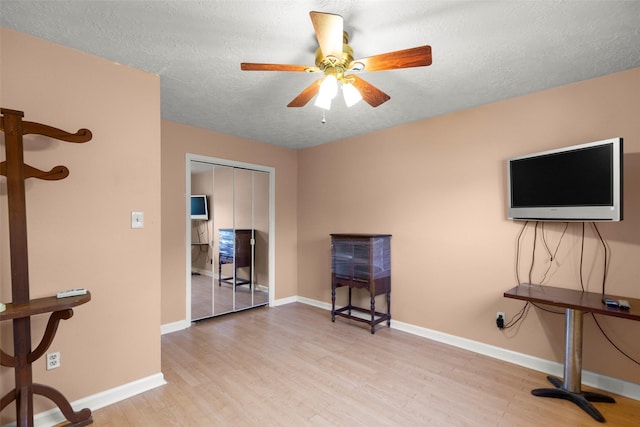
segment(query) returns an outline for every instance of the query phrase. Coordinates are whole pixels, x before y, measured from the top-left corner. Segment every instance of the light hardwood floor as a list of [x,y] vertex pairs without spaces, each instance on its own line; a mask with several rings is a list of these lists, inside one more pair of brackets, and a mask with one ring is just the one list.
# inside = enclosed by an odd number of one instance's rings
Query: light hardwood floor
[[[189,329],[162,336],[162,371],[168,384],[94,412],[94,425],[99,426],[476,426],[603,426],[569,401],[531,396],[530,389],[549,386],[544,374],[381,326],[373,336],[366,325],[339,318],[332,324],[329,311],[297,303],[273,308],[258,308],[197,323]],[[609,394],[618,400],[615,404],[595,403],[611,426],[640,426],[640,401]]]

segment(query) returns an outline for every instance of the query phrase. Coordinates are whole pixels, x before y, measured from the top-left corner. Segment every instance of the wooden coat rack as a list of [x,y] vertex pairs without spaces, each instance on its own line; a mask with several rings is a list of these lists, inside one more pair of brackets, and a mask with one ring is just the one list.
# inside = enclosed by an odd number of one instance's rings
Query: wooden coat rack
[[[55,296],[30,300],[29,289],[28,258],[25,189],[25,179],[30,178],[49,180],[60,180],[68,176],[69,172],[65,166],[57,166],[48,171],[42,171],[24,163],[23,146],[23,134],[37,134],[68,142],[83,143],[91,140],[93,134],[87,129],[80,129],[75,135],[47,125],[22,120],[24,112],[2,108],[0,112],[0,129],[5,135],[6,160],[0,163],[0,175],[6,176],[8,201],[11,267],[12,301],[6,305],[6,310],[0,313],[0,321],[13,320],[14,356],[11,356],[0,349],[0,365],[15,368],[15,388],[3,396],[0,401],[0,412],[12,402],[16,401],[16,424],[21,427],[30,427],[34,426],[33,407],[33,394],[41,395],[53,401],[58,407],[66,418],[69,426],[84,426],[92,423],[91,410],[87,408],[75,412],[66,398],[54,388],[42,384],[32,383],[32,363],[43,355],[52,343],[60,320],[69,319],[73,314],[73,307],[86,303],[91,299],[90,292],[84,295],[59,299]],[[51,313],[42,340],[33,352],[31,345],[31,316]]]

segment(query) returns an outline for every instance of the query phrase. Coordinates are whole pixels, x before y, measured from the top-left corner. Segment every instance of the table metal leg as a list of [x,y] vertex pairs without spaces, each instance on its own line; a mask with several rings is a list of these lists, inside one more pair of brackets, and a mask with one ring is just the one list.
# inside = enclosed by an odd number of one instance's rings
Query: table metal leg
[[544,388],[532,390],[532,394],[543,397],[562,398],[573,402],[599,422],[604,422],[605,420],[601,413],[590,402],[598,402],[615,403],[615,400],[609,396],[598,393],[581,391],[582,353],[583,311],[567,308],[565,312],[566,319],[565,330],[565,346],[564,379],[560,380],[551,376],[546,377],[556,388]]
[[566,309],[565,312],[566,323],[565,328],[565,352],[564,375],[563,388],[568,391],[574,393],[581,393],[582,353],[583,319],[583,312],[572,309]]

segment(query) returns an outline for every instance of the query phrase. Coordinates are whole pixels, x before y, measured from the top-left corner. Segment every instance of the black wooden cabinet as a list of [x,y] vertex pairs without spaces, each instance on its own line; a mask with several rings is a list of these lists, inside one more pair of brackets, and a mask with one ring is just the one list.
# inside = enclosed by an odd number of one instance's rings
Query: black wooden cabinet
[[[252,283],[253,269],[252,259],[254,258],[253,230],[249,229],[236,229],[228,228],[219,230],[218,283],[220,287],[222,283],[231,284],[235,286],[248,284],[251,288]],[[234,276],[223,277],[222,272],[222,264],[233,264],[235,258],[234,272]],[[248,277],[239,277],[238,270],[242,268],[248,268]]]
[[[335,321],[335,316],[340,316],[355,320],[364,322],[370,325],[371,333],[375,333],[375,325],[386,320],[388,327],[391,319],[390,308],[391,277],[390,240],[392,235],[384,234],[331,234],[332,266],[331,274],[332,298],[332,321]],[[352,305],[352,292],[354,288],[365,289],[369,294],[371,306],[367,309]],[[343,307],[336,309],[335,303],[336,297],[336,289],[341,287],[348,287],[348,304]],[[382,294],[386,295],[386,313],[377,312],[375,308],[375,297]],[[368,316],[353,316],[353,311],[364,313]]]

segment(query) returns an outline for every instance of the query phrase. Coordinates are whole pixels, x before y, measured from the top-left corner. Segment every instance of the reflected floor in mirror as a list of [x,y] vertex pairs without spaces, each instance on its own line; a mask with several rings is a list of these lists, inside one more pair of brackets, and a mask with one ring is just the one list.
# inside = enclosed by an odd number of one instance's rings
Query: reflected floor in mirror
[[[216,278],[202,274],[191,274],[191,290],[192,296],[191,301],[192,319],[196,320],[234,311],[233,308],[233,285],[223,283],[219,286]],[[235,299],[236,309],[243,309],[248,307],[267,304],[268,302],[268,292],[261,287],[253,290],[253,301],[251,289],[248,285],[238,285],[236,289]],[[215,304],[211,303],[215,300]]]

